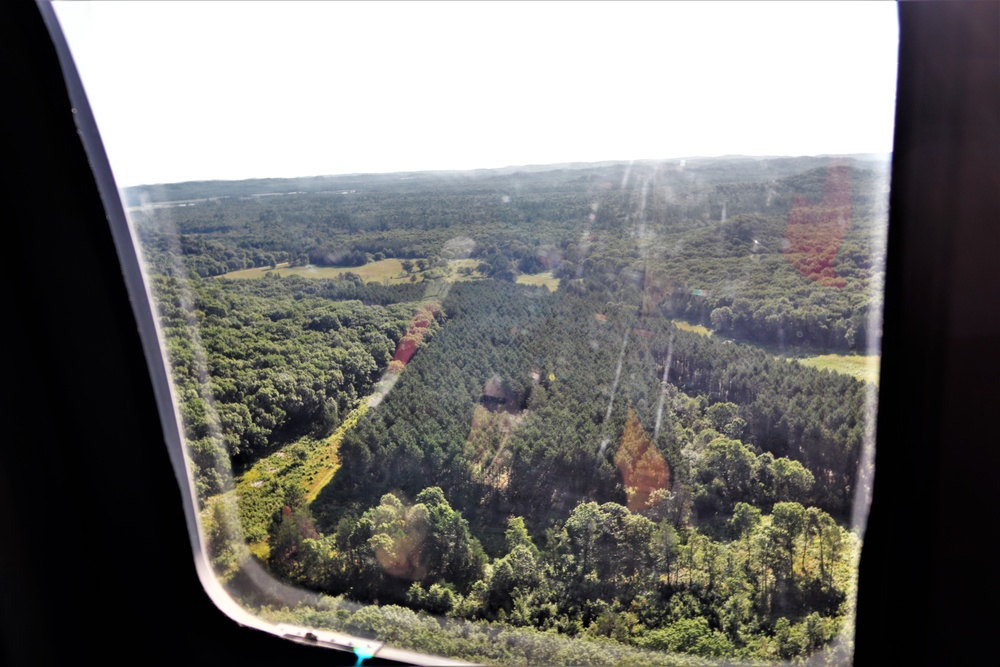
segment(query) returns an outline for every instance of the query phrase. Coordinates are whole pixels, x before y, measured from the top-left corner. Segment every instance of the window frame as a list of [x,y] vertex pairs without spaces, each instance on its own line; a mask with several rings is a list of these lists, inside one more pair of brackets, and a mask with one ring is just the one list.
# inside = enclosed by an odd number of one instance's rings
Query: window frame
[[[17,391],[7,404],[13,436],[0,450],[0,502],[11,511],[9,536],[0,548],[0,644],[11,665],[68,661],[85,645],[109,655],[132,655],[128,636],[140,637],[143,654],[169,661],[320,664],[354,664],[354,656],[294,644],[233,622],[207,600],[191,557],[190,527],[177,505],[191,500],[177,485],[176,458],[167,454],[155,393],[136,319],[108,223],[115,214],[100,198],[109,191],[92,152],[84,153],[52,36],[42,21],[52,9],[44,3],[5,3],[3,74],[13,120],[4,120],[5,155],[10,169],[4,185],[11,220],[21,222],[11,243],[7,303],[15,308],[9,327],[17,357],[35,372],[11,377]],[[1000,81],[1000,3],[901,2],[899,72],[874,499],[861,561],[855,664],[876,664],[881,649],[889,645],[900,662],[943,664],[990,650],[989,605],[996,577],[955,581],[954,572],[992,570],[988,549],[955,543],[955,534],[980,535],[998,498],[990,475],[999,462],[989,418],[968,418],[968,413],[1000,402],[995,381],[1000,325],[997,312],[979,306],[1000,303],[1000,281],[992,279],[992,248],[999,247]],[[74,383],[97,375],[123,391],[111,400]],[[39,249],[74,257],[78,266],[37,267]],[[102,451],[81,452],[79,424],[89,424],[103,445]],[[95,611],[102,596],[116,596],[123,613],[108,620]],[[32,470],[45,470],[51,485],[41,497]],[[124,542],[133,546],[125,555],[113,549]],[[39,408],[59,406],[58,415]]]

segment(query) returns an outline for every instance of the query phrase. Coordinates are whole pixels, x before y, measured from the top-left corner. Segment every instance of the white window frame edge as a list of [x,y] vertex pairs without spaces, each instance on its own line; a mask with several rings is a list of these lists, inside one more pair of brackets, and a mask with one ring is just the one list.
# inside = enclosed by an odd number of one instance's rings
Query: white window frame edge
[[[308,645],[322,646],[369,657],[379,657],[413,664],[468,665],[472,663],[385,646],[383,642],[340,633],[286,624],[273,624],[260,619],[240,606],[222,586],[211,568],[192,482],[192,472],[185,456],[178,403],[166,363],[166,350],[143,263],[138,254],[138,240],[127,216],[100,134],[69,46],[50,0],[35,1],[54,45],[71,105],[71,112],[90,165],[108,221],[140,338],[170,459],[179,488],[197,574],[203,589],[219,610],[238,624]],[[289,599],[302,598],[304,591],[279,581],[254,563],[247,571],[252,581],[289,592]]]

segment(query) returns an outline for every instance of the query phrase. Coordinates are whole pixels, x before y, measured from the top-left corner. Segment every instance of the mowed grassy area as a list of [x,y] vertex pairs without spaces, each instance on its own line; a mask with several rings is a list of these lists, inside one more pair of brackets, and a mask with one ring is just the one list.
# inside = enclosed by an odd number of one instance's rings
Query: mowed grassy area
[[827,354],[810,357],[795,358],[795,360],[804,365],[850,375],[863,381],[871,382],[878,387],[880,360],[880,355],[851,355]]
[[395,258],[391,258],[356,267],[321,267],[310,265],[295,267],[289,267],[286,263],[278,264],[277,268],[261,267],[229,272],[220,277],[235,279],[251,279],[260,278],[270,273],[276,273],[283,277],[294,275],[317,279],[330,278],[350,272],[358,275],[366,282],[403,282],[409,278],[402,268],[401,261]]
[[[281,277],[295,275],[317,279],[332,278],[349,272],[358,275],[366,282],[376,282],[386,284],[391,284],[409,281],[414,274],[419,282],[425,278],[444,278],[449,281],[458,281],[477,280],[483,278],[476,269],[480,262],[475,259],[461,259],[448,261],[447,272],[442,276],[443,268],[432,268],[422,272],[415,269],[409,275],[403,270],[401,260],[390,258],[357,267],[321,267],[312,265],[289,267],[287,263],[278,264],[277,268],[261,267],[230,272],[222,275],[223,278],[238,279],[257,279],[276,272]],[[466,267],[472,269],[471,273],[466,275],[458,271]]]
[[535,285],[545,285],[549,291],[553,292],[557,290],[561,279],[553,277],[552,271],[530,275],[526,274],[517,276],[516,282],[520,284]]

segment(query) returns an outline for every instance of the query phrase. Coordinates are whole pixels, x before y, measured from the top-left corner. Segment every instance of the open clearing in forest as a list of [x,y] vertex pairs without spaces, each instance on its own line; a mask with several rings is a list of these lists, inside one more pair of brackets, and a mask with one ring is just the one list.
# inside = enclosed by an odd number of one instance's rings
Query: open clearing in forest
[[[462,281],[477,280],[483,277],[477,270],[481,260],[476,259],[454,259],[448,261],[448,266],[450,273],[449,280],[454,281]],[[464,268],[471,269],[471,273],[467,276],[459,271]]]
[[294,275],[317,279],[332,278],[349,272],[358,275],[366,282],[394,283],[403,282],[409,278],[402,268],[401,261],[394,258],[390,258],[356,267],[322,267],[311,265],[295,267],[289,267],[287,263],[278,264],[276,270],[269,267],[261,267],[229,272],[220,277],[236,279],[249,279],[260,278],[272,273],[276,273],[282,277]]
[[305,494],[305,501],[308,505],[315,500],[321,490],[329,483],[340,466],[339,451],[340,444],[345,434],[356,425],[358,421],[368,410],[368,403],[366,399],[361,405],[350,413],[332,435],[324,441],[322,446],[313,451],[313,456],[308,460],[318,462],[319,470],[313,477],[312,481],[308,481],[304,488]]
[[520,284],[535,285],[545,285],[551,293],[557,290],[561,279],[553,277],[552,271],[545,272],[531,275],[526,274],[517,276],[516,282]]
[[[375,282],[385,284],[395,284],[410,281],[414,275],[418,282],[426,278],[445,278],[449,281],[477,280],[483,277],[476,269],[480,262],[475,259],[461,259],[448,261],[447,272],[442,276],[443,268],[418,271],[415,267],[409,275],[402,269],[402,260],[390,258],[355,267],[322,267],[311,265],[291,267],[286,263],[277,264],[277,268],[261,267],[235,271],[224,274],[219,277],[234,279],[258,279],[275,272],[282,277],[295,275],[315,279],[327,279],[336,277],[350,272],[360,276],[366,283]],[[473,270],[468,275],[459,272],[463,267]]]
[[850,375],[860,380],[870,382],[878,386],[880,363],[880,355],[853,355],[828,354],[809,357],[793,358],[804,365]]
[[675,320],[673,322],[676,327],[681,330],[695,333],[704,336],[711,336],[713,332],[703,325],[695,325],[683,320]]
[[367,410],[367,403],[363,403],[348,415],[332,435],[321,440],[307,437],[288,445],[256,462],[235,480],[239,517],[242,530],[247,539],[250,551],[260,558],[266,559],[268,554],[267,531],[274,513],[281,509],[285,501],[285,485],[292,483],[301,491],[305,505],[311,503],[326,484],[330,482],[341,465],[339,457],[339,446],[345,433],[356,425],[357,421]]
[[[880,359],[880,355],[858,355],[828,354],[809,356],[795,356],[776,350],[771,346],[750,343],[779,357],[797,361],[801,364],[822,370],[824,369],[849,375],[863,381],[870,382],[878,386]],[[673,322],[678,329],[691,332],[705,336],[712,336],[713,332],[705,326],[692,324],[683,320],[673,320]]]

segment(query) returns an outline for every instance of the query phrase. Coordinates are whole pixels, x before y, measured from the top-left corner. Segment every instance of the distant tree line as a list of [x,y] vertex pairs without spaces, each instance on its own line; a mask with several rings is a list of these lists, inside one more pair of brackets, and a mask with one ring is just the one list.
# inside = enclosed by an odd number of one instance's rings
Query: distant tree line
[[725,335],[784,348],[814,348],[861,351],[880,339],[880,330],[870,331],[870,313],[882,307],[877,296],[883,275],[885,205],[879,173],[846,166],[820,168],[778,179],[738,180],[748,166],[733,161],[730,181],[725,180],[726,165],[717,166],[707,183],[674,171],[638,166],[629,172],[616,165],[582,172],[572,170],[493,180],[495,190],[474,179],[392,190],[375,178],[372,188],[347,194],[306,192],[282,197],[224,198],[189,206],[134,211],[133,218],[151,263],[163,274],[179,268],[203,277],[283,262],[329,266],[359,266],[386,258],[443,260],[457,258],[452,246],[459,239],[470,240],[458,258],[480,258],[482,274],[500,281],[551,269],[558,278],[581,281],[584,289],[619,289],[629,286],[646,294],[644,308],[703,324]]

